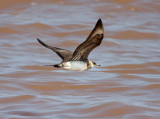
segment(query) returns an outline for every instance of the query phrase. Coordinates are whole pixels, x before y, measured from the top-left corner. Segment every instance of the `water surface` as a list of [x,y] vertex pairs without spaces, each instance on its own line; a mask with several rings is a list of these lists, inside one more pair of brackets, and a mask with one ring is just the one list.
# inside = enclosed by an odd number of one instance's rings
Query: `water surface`
[[[67,0],[63,1],[55,0],[14,0],[6,0],[0,3],[0,93],[0,119],[76,119],[151,119],[160,119],[160,34],[160,13],[160,3],[156,0],[95,0],[77,1]],[[43,66],[46,65],[59,63],[61,59],[56,54],[40,45],[35,38],[39,38],[47,43],[57,47],[61,47],[70,50],[74,51],[77,46],[85,40],[99,18],[101,18],[104,25],[105,35],[101,46],[96,48],[89,56],[90,59],[101,65],[101,67],[97,67],[84,71],[70,71]]]

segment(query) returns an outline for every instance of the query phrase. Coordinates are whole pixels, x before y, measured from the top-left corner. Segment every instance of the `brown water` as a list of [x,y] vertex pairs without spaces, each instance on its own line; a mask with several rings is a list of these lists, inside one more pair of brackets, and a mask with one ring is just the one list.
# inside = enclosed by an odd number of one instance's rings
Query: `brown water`
[[[160,4],[159,0],[90,0],[74,1],[70,0],[66,1],[52,0],[1,0],[0,9],[0,97],[0,119],[88,119],[160,119]],[[35,39],[38,38],[54,46],[66,48],[73,51],[80,43],[84,41],[100,17],[102,19],[105,31],[105,36],[101,45],[90,54],[89,58],[102,66],[83,71],[70,71],[43,66],[50,64],[55,64],[60,62],[60,58],[53,52],[41,46]]]

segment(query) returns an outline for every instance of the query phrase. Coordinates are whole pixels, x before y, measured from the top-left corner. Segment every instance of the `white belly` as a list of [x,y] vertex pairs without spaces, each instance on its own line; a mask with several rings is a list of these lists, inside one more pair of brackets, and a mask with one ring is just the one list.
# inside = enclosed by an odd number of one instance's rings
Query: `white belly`
[[80,61],[69,61],[71,62],[67,62],[63,63],[64,67],[62,68],[66,69],[71,70],[76,70],[80,71],[88,69],[87,68],[87,63]]

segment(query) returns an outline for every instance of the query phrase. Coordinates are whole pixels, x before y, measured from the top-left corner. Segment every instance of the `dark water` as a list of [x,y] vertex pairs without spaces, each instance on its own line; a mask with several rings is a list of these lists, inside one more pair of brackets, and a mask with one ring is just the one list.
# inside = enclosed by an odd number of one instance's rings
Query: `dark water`
[[[76,119],[160,119],[160,12],[160,2],[157,0],[91,0],[81,1],[37,0],[6,0],[1,2],[0,7],[0,96],[0,119]],[[60,62],[60,58],[56,54],[40,45],[36,40],[37,37],[44,41],[57,47],[62,47],[73,51],[81,43],[85,40],[99,18],[102,19],[105,31],[105,36],[101,45],[92,52],[88,58],[101,65],[101,67],[97,67],[84,71],[70,71],[43,66],[49,64],[55,64]]]

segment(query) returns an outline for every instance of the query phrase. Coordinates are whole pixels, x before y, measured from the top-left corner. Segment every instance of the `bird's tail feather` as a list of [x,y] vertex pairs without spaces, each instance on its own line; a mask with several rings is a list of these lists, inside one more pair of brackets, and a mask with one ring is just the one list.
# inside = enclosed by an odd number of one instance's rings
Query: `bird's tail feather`
[[53,64],[55,65],[44,65],[46,66],[50,66],[59,68],[62,67],[58,64]]

